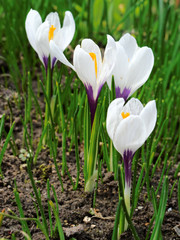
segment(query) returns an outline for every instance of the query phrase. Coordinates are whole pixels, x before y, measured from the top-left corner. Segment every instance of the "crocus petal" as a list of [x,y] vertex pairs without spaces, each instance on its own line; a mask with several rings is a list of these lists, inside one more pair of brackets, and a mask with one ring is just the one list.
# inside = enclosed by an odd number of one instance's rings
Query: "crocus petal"
[[53,26],[52,25],[56,28],[54,32],[54,35],[56,31],[57,32],[60,28],[60,20],[57,12],[52,12],[48,14],[45,20],[46,21],[50,22],[49,23],[49,26]]
[[157,110],[155,100],[148,102],[146,106],[144,108],[140,114],[140,116],[144,123],[146,128],[146,139],[147,139],[153,130],[155,126],[157,118]]
[[[92,86],[93,90],[97,89],[96,88],[96,79],[94,63],[92,59],[88,53],[78,46],[75,49],[74,53],[74,57],[73,61],[75,69],[76,72],[81,81],[85,84],[84,85],[88,86],[88,85]],[[94,96],[94,99],[96,99],[96,96]]]
[[125,85],[124,80],[128,67],[128,57],[124,49],[121,45],[117,45],[117,50],[116,63],[113,70],[113,74],[115,79],[115,85],[121,87],[119,88],[124,89]]
[[[112,75],[114,76],[115,84],[115,86],[120,88],[121,91],[123,91],[125,84],[124,80],[126,73],[128,69],[128,57],[124,49],[120,44],[116,44],[117,51],[116,56],[115,64],[112,71]],[[111,89],[111,77],[107,82],[110,89]]]
[[106,122],[106,126],[109,137],[113,140],[116,129],[121,120],[121,114],[120,114],[123,108],[123,106],[125,102],[123,98],[118,98],[114,100],[113,100],[109,106],[108,108]]
[[95,53],[97,62],[97,76],[99,76],[99,72],[101,71],[102,63],[102,59],[100,49],[98,46],[93,40],[89,39],[83,39],[81,45],[82,49],[88,53]]
[[139,115],[143,109],[143,106],[141,102],[136,98],[131,98],[126,104],[123,108],[123,110],[125,113],[128,112],[131,114],[129,115]]
[[68,61],[63,52],[59,47],[59,45],[58,47],[52,39],[50,42],[51,59],[52,61],[54,57],[64,64],[68,66],[69,67],[70,67],[74,70],[75,70],[74,66]]
[[109,35],[107,35],[107,43],[104,54],[103,62],[102,66],[101,73],[98,80],[100,82],[98,83],[103,83],[108,80],[112,73],[112,71],[114,67],[115,62],[114,61],[116,54],[116,44],[113,38]]
[[31,9],[28,14],[26,18],[25,25],[25,27],[28,39],[30,43],[34,50],[38,53],[38,51],[36,43],[36,32],[39,27],[42,23],[42,21],[41,17],[38,12],[32,9]]
[[[81,67],[79,64],[78,58],[80,53],[81,53],[80,48],[81,50],[80,45],[77,45],[74,51],[73,58],[73,64],[75,68],[76,69],[80,69]],[[80,71],[79,70],[79,74],[78,75],[80,79],[83,79],[84,76],[82,75]]]
[[49,23],[47,22],[45,22],[41,24],[37,30],[36,35],[36,40],[38,52],[40,58],[43,63],[45,62],[42,61],[43,57],[49,57],[49,51],[50,53],[49,44],[48,36],[49,32]]
[[145,125],[142,119],[138,116],[130,116],[128,117],[119,123],[119,125],[118,125],[114,135],[113,142],[116,149],[121,155],[123,157],[124,152],[127,150],[131,150],[134,154],[136,150],[142,146],[145,141],[146,135],[146,130]]
[[54,38],[55,43],[59,46],[62,51],[64,51],[68,45],[69,45],[73,38],[75,31],[75,22],[72,13],[70,11],[66,11],[65,14],[64,20],[63,22],[63,26],[59,31],[55,33]]
[[132,58],[138,47],[137,43],[135,38],[128,33],[126,34],[122,37],[120,39],[118,42],[118,45],[119,43],[122,47],[123,45],[124,50],[125,50],[129,60],[130,62]]
[[146,82],[151,72],[154,62],[154,58],[153,53],[151,49],[147,47],[141,47],[143,48],[139,48],[136,52],[131,62],[130,63],[127,75],[126,80],[127,81],[126,86],[131,86],[131,94],[132,94],[141,86]]

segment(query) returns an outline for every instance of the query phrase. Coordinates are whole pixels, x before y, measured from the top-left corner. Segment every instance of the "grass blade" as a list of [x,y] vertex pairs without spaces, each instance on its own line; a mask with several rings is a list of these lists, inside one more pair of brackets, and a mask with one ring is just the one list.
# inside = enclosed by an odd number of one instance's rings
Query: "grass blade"
[[55,207],[53,202],[50,200],[49,203],[51,207],[53,210],[56,220],[56,221],[58,228],[59,236],[61,240],[65,240],[65,239],[61,223],[59,216],[59,214]]
[[0,156],[0,174],[2,175],[1,165],[2,163],[3,157],[7,147],[10,140],[10,138],[12,134],[15,124],[15,122],[13,122],[13,123],[6,138],[5,142],[1,151]]
[[119,224],[120,214],[122,207],[122,196],[119,200],[119,201],[116,213],[115,222],[113,230],[112,240],[118,240],[119,239],[118,236],[118,228]]
[[155,221],[155,225],[151,236],[150,240],[159,239],[161,239],[161,226],[163,221],[166,208],[166,205],[168,197],[168,177],[165,177],[164,183],[162,189],[160,199],[160,201],[157,214]]
[[39,141],[38,146],[35,153],[33,161],[34,166],[35,165],[37,161],[37,157],[38,157],[40,150],[41,152],[44,137],[47,131],[48,127],[48,125],[46,125],[45,128],[44,128]]

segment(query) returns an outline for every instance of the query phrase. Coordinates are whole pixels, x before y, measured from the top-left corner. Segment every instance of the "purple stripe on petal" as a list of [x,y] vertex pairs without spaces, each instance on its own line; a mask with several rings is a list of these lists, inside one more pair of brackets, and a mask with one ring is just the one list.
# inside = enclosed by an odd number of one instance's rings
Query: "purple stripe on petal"
[[49,58],[45,56],[43,56],[43,60],[45,67],[46,73],[47,75],[48,62],[48,60]]
[[118,87],[116,87],[115,91],[116,89],[116,98],[124,98],[125,102],[129,96],[129,95],[131,91],[131,90],[125,87],[122,92],[121,94],[121,89]]
[[97,105],[97,100],[98,99],[94,100],[93,95],[93,89],[91,85],[85,85],[88,98],[89,105],[91,114],[91,127],[92,127],[94,119],[96,109]]
[[51,70],[52,69],[53,69],[55,65],[57,59],[55,58],[57,57],[53,57],[52,62]]
[[131,169],[132,161],[134,154],[131,150],[125,150],[123,154],[124,165],[125,171],[125,183],[127,186],[128,187],[132,186],[131,185]]
[[104,84],[104,83],[99,86],[97,94],[96,99],[94,99],[93,94],[93,89],[91,85],[87,84],[85,84],[87,94],[88,98],[89,106],[90,106],[91,118],[91,127],[92,127],[94,119],[97,106],[97,101],[100,94],[102,88]]

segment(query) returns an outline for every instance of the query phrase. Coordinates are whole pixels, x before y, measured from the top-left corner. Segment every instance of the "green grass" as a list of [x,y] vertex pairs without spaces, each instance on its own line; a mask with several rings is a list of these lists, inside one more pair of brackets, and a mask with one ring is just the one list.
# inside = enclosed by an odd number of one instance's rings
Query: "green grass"
[[[42,147],[43,136],[37,146],[33,146],[33,128],[30,115],[31,108],[35,108],[37,118],[43,123],[43,113],[39,103],[39,90],[36,96],[30,83],[35,79],[40,89],[44,90],[43,80],[45,73],[37,55],[30,46],[25,31],[25,19],[30,8],[38,10],[44,21],[46,15],[52,11],[57,11],[62,23],[65,11],[70,10],[73,14],[76,24],[76,31],[71,46],[74,50],[76,45],[80,43],[83,38],[92,38],[100,47],[104,48],[106,43],[106,34],[111,34],[117,41],[126,32],[132,33],[135,37],[139,46],[147,46],[152,48],[155,58],[153,70],[148,80],[133,96],[139,98],[143,104],[155,98],[158,112],[157,124],[154,131],[141,149],[136,154],[133,160],[133,171],[137,171],[137,160],[142,166],[140,178],[133,177],[133,184],[132,197],[135,198],[132,214],[137,204],[139,195],[144,185],[147,189],[148,200],[153,202],[155,212],[151,224],[155,220],[156,224],[151,237],[156,236],[161,237],[161,224],[163,219],[167,194],[162,201],[158,204],[155,199],[161,188],[167,189],[167,179],[164,180],[170,169],[174,169],[180,149],[180,129],[179,124],[180,104],[180,57],[179,53],[180,45],[179,25],[180,21],[180,11],[175,5],[175,1],[149,0],[111,0],[74,0],[43,0],[20,0],[16,1],[8,0],[1,0],[0,9],[0,58],[3,63],[0,67],[0,77],[4,82],[7,88],[13,85],[19,95],[18,102],[19,108],[23,98],[25,103],[24,115],[21,116],[24,134],[24,144],[26,148],[34,152],[34,164],[38,161],[38,155]],[[53,134],[53,139],[47,144],[56,163],[56,133],[63,133],[63,160],[62,175],[67,173],[72,181],[67,166],[65,153],[75,145],[76,151],[77,177],[74,189],[78,187],[79,173],[79,161],[77,140],[82,142],[85,135],[85,156],[88,155],[89,128],[83,119],[89,117],[87,110],[85,89],[83,85],[73,72],[69,73],[69,69],[65,66],[57,64],[53,74],[53,91],[54,101],[56,111],[50,112],[51,120],[49,124],[41,128],[44,136],[49,129]],[[104,103],[100,124],[99,139],[106,143],[110,142],[105,128],[106,112],[110,99],[110,93],[106,84],[102,90],[99,100]],[[157,189],[152,189],[150,182],[159,167],[163,170]],[[104,162],[109,166],[109,150],[105,143],[100,150]],[[53,203],[49,203],[56,218],[59,234],[62,235],[61,226],[56,209]],[[13,129],[14,123],[9,133],[2,136],[6,140],[3,155]],[[41,212],[43,217],[43,210],[39,193],[35,190],[36,196],[39,202]],[[65,52],[68,58],[72,59],[72,52],[68,48]],[[66,141],[67,137],[72,142],[67,150]],[[46,219],[45,224],[43,232],[48,235]],[[20,218],[23,228],[26,228],[26,222]],[[20,204],[20,217],[25,218]],[[179,185],[176,171],[174,181]],[[60,181],[61,181],[60,171],[56,170]],[[3,117],[0,123],[4,125],[5,118]],[[19,197],[16,190],[16,202]],[[82,132],[82,126],[87,128]],[[49,108],[51,103],[49,101],[47,107]],[[14,144],[10,140],[11,148]],[[0,165],[4,159],[0,158]],[[145,178],[142,177],[145,172]]]

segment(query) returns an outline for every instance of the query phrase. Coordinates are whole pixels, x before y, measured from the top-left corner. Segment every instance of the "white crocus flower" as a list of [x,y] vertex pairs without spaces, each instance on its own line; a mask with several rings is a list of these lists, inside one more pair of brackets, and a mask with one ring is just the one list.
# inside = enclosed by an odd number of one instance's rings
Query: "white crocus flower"
[[71,42],[74,35],[75,29],[75,23],[72,15],[70,11],[66,11],[65,13],[65,17],[63,22],[63,26],[61,29],[59,17],[57,12],[52,13],[48,14],[44,22],[43,23],[41,17],[39,14],[36,10],[31,9],[28,14],[26,18],[25,25],[25,27],[28,39],[31,45],[37,53],[40,59],[44,65],[47,71],[48,63],[48,59],[50,55],[51,59],[51,67],[53,68],[56,62],[56,60],[55,56],[51,53],[49,45],[50,41],[53,40],[54,42],[61,50],[63,52],[65,49],[70,43]]
[[113,142],[115,149],[120,153],[122,157],[124,162],[125,174],[125,188],[124,193],[126,205],[129,212],[130,212],[130,200],[131,178],[131,165],[134,154],[138,148],[139,149],[142,146],[153,130],[155,126],[157,118],[157,113],[156,104],[154,100],[149,102],[144,108],[142,104],[138,99],[133,98],[124,105],[125,102],[123,98],[118,98],[111,102],[108,108],[106,123],[107,131],[109,135]]
[[[114,77],[116,93],[116,98],[123,98],[126,100],[140,87],[146,82],[150,74],[154,64],[154,57],[153,53],[151,49],[145,46],[141,48],[138,46],[136,41],[134,37],[127,33],[116,42],[117,54],[116,53],[115,64],[112,73]],[[112,77],[110,77],[107,82],[110,89],[111,89],[111,81]]]
[[104,54],[104,58],[102,59],[100,48],[98,46],[93,40],[89,39],[84,39],[81,44],[82,45],[77,45],[74,51],[73,61],[73,65],[67,60],[62,52],[51,40],[50,44],[51,51],[57,59],[66,65],[72,68],[77,74],[79,78],[83,83],[86,89],[88,97],[91,113],[91,122],[93,122],[95,112],[97,104],[97,100],[101,90],[104,84],[110,76],[113,68],[114,63],[113,59],[115,58],[116,50],[116,45],[114,40],[111,36],[107,35],[107,43]]

